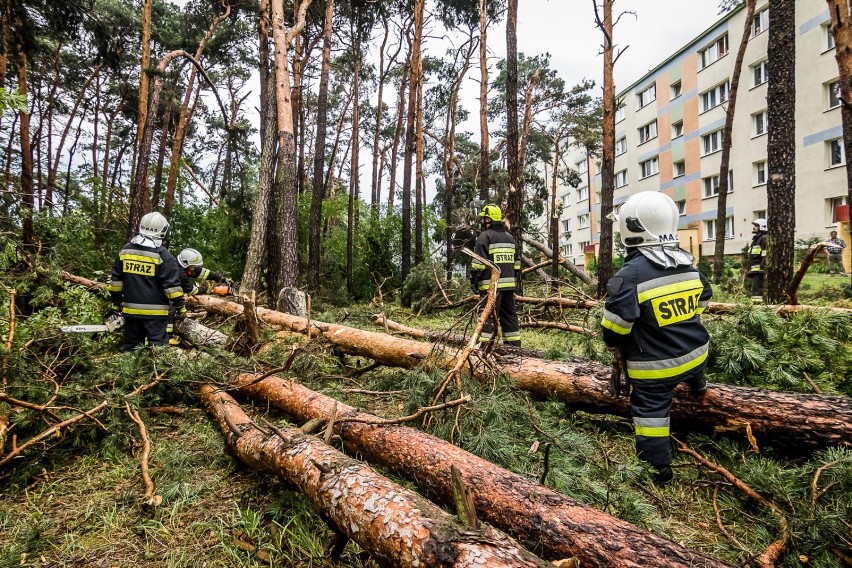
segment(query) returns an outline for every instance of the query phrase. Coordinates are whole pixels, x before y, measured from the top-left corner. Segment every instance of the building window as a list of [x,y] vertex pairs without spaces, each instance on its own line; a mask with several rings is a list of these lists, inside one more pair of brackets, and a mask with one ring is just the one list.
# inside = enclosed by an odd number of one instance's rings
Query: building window
[[578,202],[582,201],[590,199],[589,198],[589,189],[588,187],[584,187],[577,190],[578,196]]
[[677,138],[683,135],[683,119],[672,124],[672,139]]
[[[719,174],[703,178],[704,198],[710,198],[718,195],[720,179]],[[733,171],[729,169],[728,189],[728,193],[733,193]]]
[[681,160],[673,163],[673,177],[679,177],[685,175],[685,160]]
[[645,106],[656,100],[656,85],[652,84],[647,88],[640,92],[637,96],[638,100],[639,108],[643,108]]
[[678,200],[680,201],[676,201],[676,203],[678,210],[680,216],[684,216],[686,213],[686,200]]
[[702,143],[703,155],[708,155],[721,149],[722,130],[718,130],[702,136]]
[[587,213],[578,216],[579,226],[580,229],[588,228],[589,226],[589,214]]
[[824,44],[825,46],[825,51],[831,50],[835,50],[835,42],[833,34],[831,30],[831,23],[830,21],[822,25],[822,29],[825,40]]
[[755,210],[757,211],[753,211],[753,219],[757,219],[766,218],[766,210]]
[[[716,219],[709,220],[704,221],[705,227],[705,232],[704,239],[710,241],[716,240]],[[725,218],[725,238],[729,239],[734,237],[734,220],[732,215]]]
[[768,80],[768,61],[764,59],[762,62],[757,63],[752,66],[753,80],[753,86],[755,87],[760,85],[764,83]]
[[752,114],[753,136],[759,136],[767,133],[767,111],[765,110],[754,114]]
[[620,122],[626,118],[626,109],[624,106],[620,106],[620,107],[616,109],[615,114],[614,120],[616,124],[617,123]]
[[728,100],[729,86],[729,82],[726,81],[701,94],[702,112],[705,112],[727,101]]
[[838,222],[837,212],[837,208],[845,204],[846,200],[845,196],[840,196],[842,197],[837,197],[828,199],[827,201],[830,208],[830,213],[831,223],[833,224]]
[[829,154],[829,167],[845,165],[843,145],[842,139],[838,138],[827,142]]
[[764,9],[754,15],[752,26],[753,35],[755,36],[768,29],[769,25],[769,13],[768,9]]
[[562,203],[563,207],[567,207],[570,206],[571,202],[570,197],[570,193],[563,195],[562,198]]
[[563,233],[570,233],[571,231],[571,219],[566,219],[562,221],[563,229]]
[[827,109],[832,109],[840,106],[841,102],[840,80],[836,80],[826,84],[827,105]]
[[578,245],[580,249],[584,254],[585,251],[585,247],[589,246],[591,244],[590,241],[582,241],[578,243]]
[[615,175],[615,187],[620,188],[626,186],[628,182],[627,177],[627,169],[619,171]]
[[728,37],[726,33],[700,52],[701,68],[705,68],[727,54],[728,50]]
[[626,153],[627,149],[626,141],[626,137],[621,137],[616,141],[615,146],[615,155],[618,156]]
[[579,174],[584,174],[588,172],[588,161],[587,159],[583,159],[582,161],[576,163],[576,168]]
[[639,140],[640,144],[642,144],[648,141],[657,137],[657,123],[656,119],[651,122],[643,126],[638,129]]
[[564,255],[569,257],[574,255],[573,254],[573,245],[572,243],[568,243],[563,245],[563,249]]
[[645,178],[658,173],[659,167],[658,156],[647,160],[640,163],[640,179]]
[[767,170],[766,166],[767,162],[765,160],[763,161],[754,162],[755,181],[754,185],[756,186],[763,185],[767,183]]
[[670,99],[674,99],[682,95],[682,84],[680,80],[679,80],[672,84],[671,85],[671,94]]

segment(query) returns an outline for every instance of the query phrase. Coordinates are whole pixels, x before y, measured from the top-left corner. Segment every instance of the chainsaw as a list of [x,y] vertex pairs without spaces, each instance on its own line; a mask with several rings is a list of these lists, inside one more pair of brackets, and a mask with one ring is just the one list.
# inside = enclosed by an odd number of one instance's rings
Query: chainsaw
[[88,333],[113,332],[123,327],[125,322],[122,314],[114,309],[110,308],[104,312],[104,324],[80,325],[62,326],[59,330],[65,333]]
[[209,292],[213,295],[224,297],[233,295],[235,296],[240,293],[235,289],[234,285],[229,282],[225,282],[217,285],[213,287]]

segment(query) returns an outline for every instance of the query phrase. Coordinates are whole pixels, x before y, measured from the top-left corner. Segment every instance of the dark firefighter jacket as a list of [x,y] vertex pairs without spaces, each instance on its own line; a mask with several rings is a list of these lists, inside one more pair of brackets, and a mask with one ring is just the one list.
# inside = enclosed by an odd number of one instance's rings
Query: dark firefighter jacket
[[669,379],[687,375],[693,370],[702,368],[708,354],[709,335],[697,316],[703,312],[712,294],[711,287],[705,278],[690,265],[665,269],[651,262],[634,248],[628,255],[625,265],[608,283],[602,324],[604,340],[608,346],[619,348],[626,363],[628,375],[631,380]]
[[765,263],[767,252],[766,244],[767,236],[765,232],[757,232],[754,236],[750,245],[747,263],[748,270],[748,274],[757,273],[763,273],[765,269]]
[[202,267],[193,267],[191,271],[188,269],[181,269],[179,274],[181,287],[184,293],[192,295],[207,293],[208,289],[206,282],[211,281],[218,283],[223,283],[227,281],[225,277]]
[[108,287],[113,303],[122,305],[122,311],[127,316],[148,319],[168,317],[170,305],[179,310],[184,307],[184,299],[179,276],[179,264],[165,247],[150,248],[132,242],[125,245],[116,258],[111,274],[111,281]]
[[[515,258],[516,243],[511,235],[506,231],[502,222],[495,221],[490,228],[481,232],[476,241],[474,252],[481,257],[488,259],[500,268],[500,275],[497,285],[497,291],[515,290],[515,272],[520,269],[520,259]],[[490,268],[474,260],[471,264],[471,283],[481,292],[489,289],[491,274]]]

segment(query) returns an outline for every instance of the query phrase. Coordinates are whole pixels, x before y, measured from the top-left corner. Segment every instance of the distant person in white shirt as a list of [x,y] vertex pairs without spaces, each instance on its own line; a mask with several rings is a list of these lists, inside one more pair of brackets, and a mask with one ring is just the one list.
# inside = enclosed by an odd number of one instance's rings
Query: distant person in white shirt
[[825,242],[828,268],[830,276],[835,276],[835,266],[838,274],[845,275],[842,259],[842,251],[846,248],[846,244],[844,240],[837,237],[837,231],[830,231],[830,238]]

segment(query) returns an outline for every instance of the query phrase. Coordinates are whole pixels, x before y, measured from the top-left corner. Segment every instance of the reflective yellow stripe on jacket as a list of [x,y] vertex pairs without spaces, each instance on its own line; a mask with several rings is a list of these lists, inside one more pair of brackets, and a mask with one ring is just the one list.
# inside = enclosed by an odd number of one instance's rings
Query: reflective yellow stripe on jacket
[[682,356],[673,358],[653,361],[626,361],[628,376],[632,379],[663,379],[676,377],[697,367],[705,361],[709,352],[709,342]]

